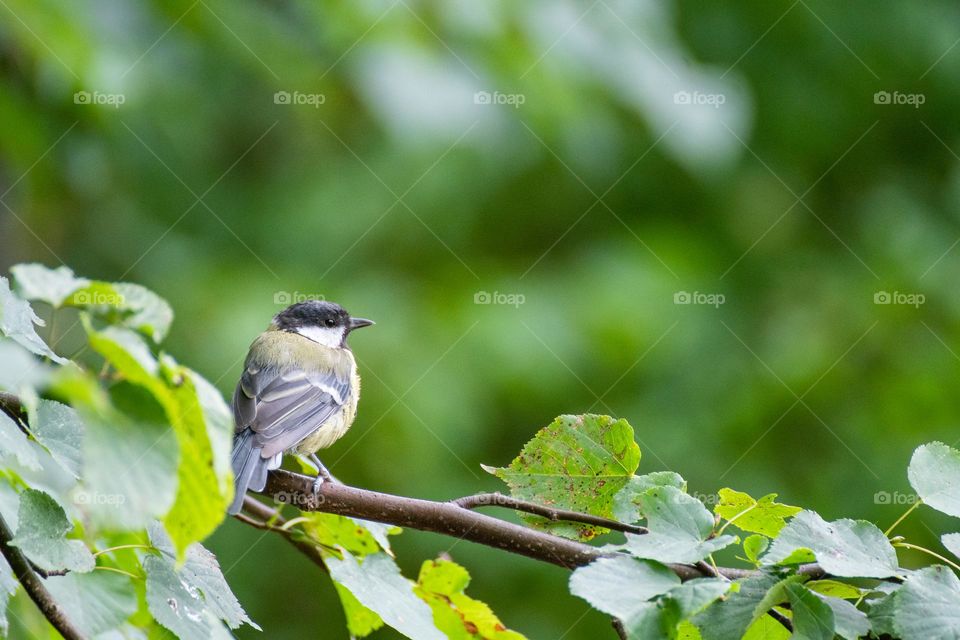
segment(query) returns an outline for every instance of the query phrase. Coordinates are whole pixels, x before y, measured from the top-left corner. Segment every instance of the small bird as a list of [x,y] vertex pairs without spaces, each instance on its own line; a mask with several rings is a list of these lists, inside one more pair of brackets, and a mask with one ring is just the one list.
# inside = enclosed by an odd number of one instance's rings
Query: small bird
[[284,452],[308,457],[318,469],[316,486],[332,478],[315,453],[318,449],[329,447],[347,432],[355,418],[360,391],[360,381],[354,357],[346,341],[350,331],[375,324],[369,319],[352,317],[340,306],[331,302],[312,300],[291,305],[276,315],[269,327],[254,340],[246,358],[244,370],[233,397],[233,407],[236,427],[232,455],[232,466],[235,478],[235,498],[227,512],[232,515],[239,513],[247,490],[262,491],[266,483],[267,472],[280,466]]

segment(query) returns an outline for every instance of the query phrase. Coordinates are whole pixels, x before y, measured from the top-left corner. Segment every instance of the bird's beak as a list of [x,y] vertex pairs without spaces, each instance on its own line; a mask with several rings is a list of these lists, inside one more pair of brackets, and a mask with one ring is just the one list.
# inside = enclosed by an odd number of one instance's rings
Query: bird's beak
[[350,324],[349,327],[351,331],[360,328],[373,325],[376,323],[373,321],[368,319],[352,317],[350,320]]

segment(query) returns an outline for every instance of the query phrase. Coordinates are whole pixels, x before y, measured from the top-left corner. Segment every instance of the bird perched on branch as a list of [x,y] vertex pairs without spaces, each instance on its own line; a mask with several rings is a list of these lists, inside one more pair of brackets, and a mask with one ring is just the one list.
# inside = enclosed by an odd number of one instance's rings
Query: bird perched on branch
[[232,466],[235,478],[235,498],[227,512],[232,515],[239,513],[247,490],[263,491],[268,471],[279,467],[284,452],[308,457],[318,469],[316,486],[332,477],[314,453],[319,449],[328,447],[345,434],[355,418],[360,389],[360,381],[354,357],[346,341],[351,331],[374,324],[371,320],[352,317],[339,305],[324,301],[313,300],[291,305],[276,315],[269,327],[254,340],[248,352],[243,373],[233,396],[233,406],[236,426],[232,456]]

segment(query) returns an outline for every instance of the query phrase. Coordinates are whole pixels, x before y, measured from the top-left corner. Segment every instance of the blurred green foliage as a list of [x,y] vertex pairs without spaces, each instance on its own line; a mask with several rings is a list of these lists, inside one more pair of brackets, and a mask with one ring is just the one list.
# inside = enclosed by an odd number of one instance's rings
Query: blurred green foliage
[[[898,517],[909,490],[902,470],[917,443],[956,440],[959,299],[956,295],[960,136],[954,115],[960,102],[960,9],[954,3],[792,2],[427,2],[423,1],[301,2],[3,0],[0,14],[0,273],[16,262],[65,263],[91,278],[140,282],[167,298],[179,314],[166,347],[230,394],[250,341],[288,300],[319,294],[379,323],[352,344],[364,375],[364,395],[355,429],[324,456],[334,473],[348,483],[439,500],[497,486],[478,464],[505,464],[535,430],[558,414],[597,411],[630,419],[644,453],[640,471],[678,470],[694,493],[729,484],[759,496],[776,490],[786,502],[883,522]],[[334,588],[281,542],[230,522],[210,542],[240,600],[273,637],[346,637]],[[473,594],[531,637],[591,638],[609,631],[609,621],[567,594],[562,571],[411,531],[395,543],[406,574],[442,550],[471,569]],[[878,292],[925,295],[923,305],[875,304]],[[723,295],[723,305],[674,304],[677,292]],[[81,327],[59,326],[59,354],[81,344]],[[926,542],[924,515],[904,528]],[[924,104],[895,104],[918,94]]]

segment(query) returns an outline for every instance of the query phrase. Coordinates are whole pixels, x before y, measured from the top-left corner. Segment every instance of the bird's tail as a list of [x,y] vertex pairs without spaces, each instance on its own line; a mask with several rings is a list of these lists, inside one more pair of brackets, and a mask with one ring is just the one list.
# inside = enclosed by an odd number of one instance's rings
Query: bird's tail
[[235,515],[240,512],[247,489],[262,491],[266,483],[267,472],[270,468],[274,468],[273,460],[269,458],[263,458],[261,454],[262,448],[254,445],[254,433],[250,428],[246,428],[235,435],[232,456],[232,467],[234,475],[235,491],[234,499],[227,512],[230,515]]

